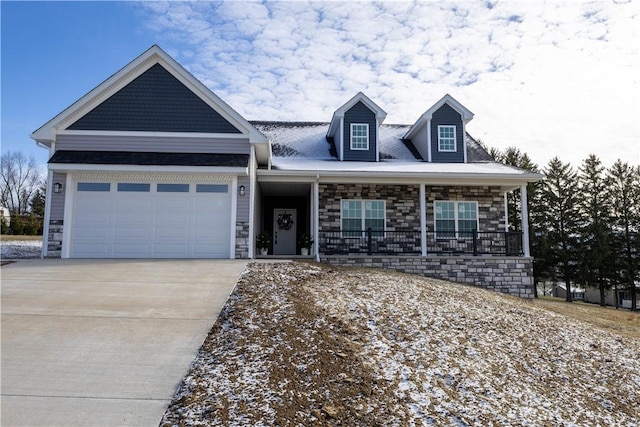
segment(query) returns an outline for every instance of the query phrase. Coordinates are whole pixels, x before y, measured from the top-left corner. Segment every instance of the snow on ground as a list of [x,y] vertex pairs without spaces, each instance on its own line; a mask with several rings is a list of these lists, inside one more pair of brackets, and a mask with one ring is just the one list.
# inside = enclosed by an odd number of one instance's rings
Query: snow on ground
[[41,256],[42,246],[42,240],[14,240],[10,238],[3,238],[0,242],[0,259],[4,260],[21,259],[38,258]]
[[495,425],[625,426],[640,425],[640,343],[533,306],[531,302],[484,290],[421,277],[374,270],[343,269],[307,263],[253,264],[245,273],[206,340],[176,396],[166,412],[161,425],[304,425],[367,425],[414,426],[429,425],[486,426]]

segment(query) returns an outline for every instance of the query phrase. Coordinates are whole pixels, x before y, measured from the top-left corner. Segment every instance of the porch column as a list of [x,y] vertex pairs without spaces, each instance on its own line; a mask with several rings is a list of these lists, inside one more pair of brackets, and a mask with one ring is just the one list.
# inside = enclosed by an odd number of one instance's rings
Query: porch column
[[530,257],[529,236],[528,211],[527,190],[526,185],[522,185],[520,189],[521,199],[521,226],[523,234],[523,247],[525,257]]
[[419,188],[420,206],[420,213],[421,235],[421,247],[422,257],[427,256],[427,241],[426,218],[426,211],[425,188],[425,183],[421,183]]
[[507,232],[509,231],[509,227],[508,208],[508,203],[507,192],[505,192],[503,198],[504,196],[504,207],[505,219],[504,217],[505,223],[504,222],[505,227],[505,232]]
[[315,252],[315,257],[316,261],[320,262],[319,245],[319,184],[317,180],[313,184],[313,189],[312,212],[312,222],[314,245],[313,249]]

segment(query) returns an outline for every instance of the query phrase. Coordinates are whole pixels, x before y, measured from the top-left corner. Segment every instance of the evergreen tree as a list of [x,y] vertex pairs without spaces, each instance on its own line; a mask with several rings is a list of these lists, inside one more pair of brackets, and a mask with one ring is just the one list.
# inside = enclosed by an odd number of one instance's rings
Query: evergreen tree
[[577,185],[577,174],[570,164],[564,164],[556,156],[548,164],[544,171],[545,177],[541,190],[543,205],[539,207],[540,230],[547,241],[549,254],[544,257],[557,267],[550,271],[552,279],[561,278],[566,283],[566,299],[568,303],[572,301],[571,284],[575,274],[577,244],[579,217]]
[[607,183],[613,210],[613,231],[615,236],[614,249],[614,255],[619,261],[619,271],[616,272],[619,276],[624,288],[630,292],[631,298],[632,310],[637,310],[635,282],[638,278],[640,262],[638,244],[638,235],[640,231],[640,167],[633,167],[619,160],[608,170]]
[[34,214],[39,217],[44,217],[45,202],[45,198],[46,190],[43,186],[35,191],[29,203],[30,212]]
[[581,214],[580,235],[578,277],[584,285],[598,288],[600,296],[600,305],[605,306],[605,290],[613,285],[610,279],[611,252],[610,248],[611,242],[611,205],[605,179],[605,169],[598,157],[590,155],[583,163],[579,170],[579,199],[578,204]]

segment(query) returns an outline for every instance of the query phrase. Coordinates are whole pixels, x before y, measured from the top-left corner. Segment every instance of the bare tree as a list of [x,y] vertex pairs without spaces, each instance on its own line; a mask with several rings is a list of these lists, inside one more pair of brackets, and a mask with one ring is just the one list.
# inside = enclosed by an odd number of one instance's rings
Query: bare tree
[[42,184],[42,177],[40,169],[33,155],[28,158],[23,152],[10,152],[3,153],[1,159],[0,194],[0,203],[8,209],[13,215],[20,215],[28,212],[29,204],[31,199],[34,194]]

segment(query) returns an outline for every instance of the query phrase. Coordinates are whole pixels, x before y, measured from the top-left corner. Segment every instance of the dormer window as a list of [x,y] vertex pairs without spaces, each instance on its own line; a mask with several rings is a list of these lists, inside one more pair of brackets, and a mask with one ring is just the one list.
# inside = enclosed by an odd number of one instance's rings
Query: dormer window
[[456,127],[453,125],[438,125],[438,151],[443,152],[456,152]]
[[350,148],[353,150],[369,150],[369,125],[365,123],[351,123],[350,142]]

